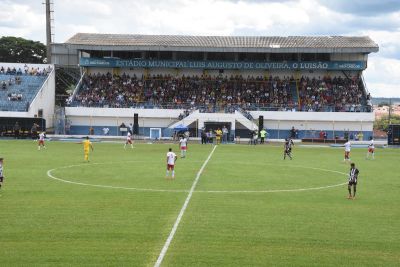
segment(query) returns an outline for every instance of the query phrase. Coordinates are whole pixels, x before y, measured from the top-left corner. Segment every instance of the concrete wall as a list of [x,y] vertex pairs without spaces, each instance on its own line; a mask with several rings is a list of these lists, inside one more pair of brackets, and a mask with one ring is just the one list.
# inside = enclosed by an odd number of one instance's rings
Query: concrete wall
[[292,127],[298,130],[298,138],[305,138],[318,137],[318,135],[321,130],[327,132],[329,138],[333,138],[336,136],[343,137],[346,130],[354,134],[359,132],[363,132],[365,141],[373,134],[374,113],[359,113],[337,112],[282,112],[278,111],[274,112],[267,112],[254,111],[249,113],[251,113],[256,122],[260,116],[264,116],[264,126],[268,131],[270,138],[285,138],[289,136],[289,132]]
[[[322,130],[328,133],[328,138],[333,138],[336,136],[343,137],[345,130],[351,133],[364,132],[364,140],[372,136],[374,113],[356,113],[334,112],[291,112],[269,111],[254,111],[250,113],[254,118],[253,122],[257,124],[259,116],[264,116],[264,126],[269,133],[269,138],[283,138],[287,137],[292,126],[299,130],[299,138],[312,137],[318,137],[318,133]],[[163,137],[172,135],[172,130],[167,127],[178,121],[177,118],[184,110],[144,109],[134,109],[88,108],[66,107],[66,116],[71,123],[71,134],[88,134],[89,127],[93,126],[95,130],[95,134],[102,134],[102,128],[106,127],[110,128],[110,134],[120,134],[117,127],[123,122],[127,125],[133,122],[134,113],[138,113],[139,119],[139,133],[148,137],[150,128],[161,128]],[[240,125],[247,122],[236,119],[234,114],[204,113],[199,113],[195,124],[200,129],[206,121],[219,122],[229,122],[232,126],[232,130],[236,130],[236,135],[247,137],[249,129]]]
[[110,135],[119,135],[118,126],[123,123],[127,126],[134,122],[134,114],[138,113],[139,133],[142,135],[149,135],[149,128],[162,128],[162,136],[170,136],[170,131],[167,127],[178,121],[178,116],[185,111],[183,110],[175,109],[171,110],[161,109],[147,109],[103,108],[66,107],[66,115],[67,119],[71,124],[71,134],[88,134],[88,130],[91,125],[94,129],[96,134],[102,134],[102,129],[107,126],[110,130]]
[[100,108],[78,107],[66,107],[66,115],[69,116],[99,117],[122,118],[133,118],[134,114],[137,113],[139,117],[154,118],[176,118],[185,110],[177,109],[145,109],[123,108]]
[[79,60],[79,54],[77,49],[73,48],[67,44],[66,44],[55,43],[51,45],[52,55],[52,62],[50,63],[57,65],[74,67],[78,66]]
[[43,111],[43,118],[46,119],[46,124],[50,128],[53,123],[54,114],[55,106],[55,73],[54,69],[49,75],[41,88],[29,107],[29,113],[34,115],[33,117],[38,114],[38,112],[41,108]]

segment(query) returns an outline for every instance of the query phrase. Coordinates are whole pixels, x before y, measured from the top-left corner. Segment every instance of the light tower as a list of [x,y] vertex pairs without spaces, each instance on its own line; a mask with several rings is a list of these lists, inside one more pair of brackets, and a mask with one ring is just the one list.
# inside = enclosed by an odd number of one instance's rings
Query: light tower
[[53,21],[52,14],[54,13],[53,6],[53,1],[51,0],[47,0],[45,1],[46,11],[46,39],[47,53],[46,55],[47,59],[47,63],[51,63],[51,43],[54,41],[52,40],[53,36],[52,30],[53,28]]

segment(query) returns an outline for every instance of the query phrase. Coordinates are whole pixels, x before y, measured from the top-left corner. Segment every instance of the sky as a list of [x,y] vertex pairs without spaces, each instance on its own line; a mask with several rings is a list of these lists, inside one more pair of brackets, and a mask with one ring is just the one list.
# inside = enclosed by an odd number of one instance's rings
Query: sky
[[[367,88],[373,97],[400,97],[400,0],[284,0],[136,0],[51,0],[54,4],[54,42],[63,42],[78,32],[97,33],[160,34],[238,36],[316,36],[320,35],[369,36],[379,45],[381,51],[369,55],[368,67],[364,74],[367,84]],[[0,0],[0,36],[15,36],[45,42],[45,12],[44,0]]]

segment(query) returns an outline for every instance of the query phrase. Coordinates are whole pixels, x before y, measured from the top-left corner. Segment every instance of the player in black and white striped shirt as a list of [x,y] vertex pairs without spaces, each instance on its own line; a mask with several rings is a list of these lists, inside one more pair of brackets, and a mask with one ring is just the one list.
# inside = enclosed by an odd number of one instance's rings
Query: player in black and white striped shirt
[[3,158],[0,158],[0,189],[1,189],[3,182],[4,179],[3,174]]
[[[348,199],[355,199],[357,183],[358,178],[359,170],[356,168],[354,163],[351,163],[351,166],[349,174],[348,186],[348,190],[349,194]],[[351,193],[351,187],[353,187],[353,196]]]
[[284,157],[283,159],[285,160],[287,155],[292,161],[292,154],[291,156],[292,146],[294,146],[294,143],[292,139],[291,138],[287,138],[285,139],[284,150]]

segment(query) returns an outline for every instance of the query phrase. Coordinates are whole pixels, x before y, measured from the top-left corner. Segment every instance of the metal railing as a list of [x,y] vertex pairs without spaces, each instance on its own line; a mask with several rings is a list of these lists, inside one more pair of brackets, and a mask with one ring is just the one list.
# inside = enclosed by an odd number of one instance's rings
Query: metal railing
[[68,106],[73,107],[83,107],[106,108],[127,108],[150,109],[172,109],[195,110],[199,110],[200,113],[233,113],[237,110],[248,111],[275,111],[308,112],[372,112],[372,107],[368,105],[351,105],[349,104],[342,107],[338,107],[334,105],[327,105],[316,107],[309,106],[311,107],[304,106],[299,109],[296,105],[273,104],[258,104],[254,103],[238,104],[221,104],[193,105],[189,103],[162,103],[140,102],[116,102],[103,101],[100,103],[81,103],[75,100]]

